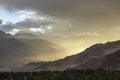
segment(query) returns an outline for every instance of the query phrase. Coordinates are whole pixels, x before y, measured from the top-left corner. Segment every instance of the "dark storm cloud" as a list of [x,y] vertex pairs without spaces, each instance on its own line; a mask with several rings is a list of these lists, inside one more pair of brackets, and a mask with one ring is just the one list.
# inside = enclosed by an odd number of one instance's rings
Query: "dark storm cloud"
[[59,19],[68,19],[68,20],[72,19],[76,19],[79,24],[75,26],[77,26],[79,30],[81,29],[80,25],[86,29],[86,30],[92,28],[92,30],[94,30],[99,27],[110,27],[117,26],[119,25],[120,15],[119,17],[120,12],[119,7],[120,9],[119,2],[120,4],[120,0],[0,0],[0,5],[3,7],[8,9],[9,10],[14,10],[27,9],[31,9],[41,14],[42,12],[45,15],[50,16],[54,16],[58,18]]
[[65,16],[63,17],[67,16],[72,17],[78,16],[82,17],[82,16],[86,15],[90,16],[89,15],[95,16],[99,14],[99,15],[103,15],[110,12],[114,11],[115,12],[120,12],[118,11],[120,6],[119,5],[120,1],[118,0],[0,0],[0,4],[8,9],[25,9],[29,8],[35,10],[39,12],[43,12],[43,13],[56,15],[61,16]]
[[[59,31],[60,33],[60,35],[69,36],[67,35],[63,35],[66,34],[66,33],[71,35],[71,32],[74,32],[74,34],[80,33],[90,32],[94,33],[95,32],[102,32],[100,31],[108,32],[105,30],[108,30],[108,27],[112,28],[120,26],[119,22],[120,20],[120,0],[0,0],[0,6],[1,6],[9,10],[10,11],[15,10],[19,11],[20,10],[25,10],[32,9],[32,10],[37,12],[41,17],[41,13],[47,16],[53,16],[60,20],[61,21],[70,21],[70,25],[73,25],[69,30],[65,31],[66,24],[65,23],[61,29],[61,25],[63,24],[55,25],[56,27],[53,32],[54,34],[58,34]],[[35,27],[39,27],[41,25],[49,25],[55,22],[51,22],[51,20],[47,21],[42,21],[26,20],[25,22],[21,22],[14,24],[8,26],[13,26],[12,28],[17,28],[17,29],[21,28],[26,29],[24,28],[29,28],[33,26]],[[6,25],[5,24],[3,28],[2,26],[2,30],[6,30],[12,29]],[[72,20],[74,21],[71,21]]]
[[4,25],[2,25],[0,26],[0,30],[5,31],[7,32],[12,30],[13,29],[15,28],[13,27],[17,27],[11,23],[8,24]]

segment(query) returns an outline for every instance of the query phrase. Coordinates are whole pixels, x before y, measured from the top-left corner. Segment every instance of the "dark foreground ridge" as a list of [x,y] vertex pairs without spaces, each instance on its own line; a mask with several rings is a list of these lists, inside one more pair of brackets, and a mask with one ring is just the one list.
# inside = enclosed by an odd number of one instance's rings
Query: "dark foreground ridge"
[[100,69],[96,69],[98,70],[73,70],[57,71],[52,71],[54,72],[49,71],[33,72],[19,72],[15,73],[13,72],[7,73],[9,72],[4,73],[0,73],[0,80],[120,80],[120,71],[112,71]]

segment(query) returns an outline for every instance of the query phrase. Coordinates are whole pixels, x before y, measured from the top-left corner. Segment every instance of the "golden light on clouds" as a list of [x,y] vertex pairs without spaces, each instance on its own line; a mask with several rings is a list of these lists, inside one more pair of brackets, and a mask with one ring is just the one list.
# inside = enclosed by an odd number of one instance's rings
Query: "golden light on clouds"
[[[71,55],[76,54],[84,50],[88,47],[94,44],[99,43],[106,43],[104,42],[119,40],[120,38],[120,4],[120,0],[0,0],[0,5],[1,11],[0,9],[1,14],[0,18],[4,20],[2,21],[7,23],[1,25],[0,30],[1,30],[8,33],[14,34],[14,36],[18,39],[38,40],[39,39],[46,40],[46,41],[42,43],[40,43],[41,45],[36,49],[37,54],[32,54],[35,56],[28,59],[35,60],[53,60],[62,58]],[[44,51],[39,52],[39,48],[40,48]],[[43,47],[43,43],[45,43],[47,46]],[[5,9],[6,12],[2,13]],[[5,16],[8,15],[7,17]],[[54,44],[49,44],[52,43]],[[47,52],[45,51],[48,50]]]

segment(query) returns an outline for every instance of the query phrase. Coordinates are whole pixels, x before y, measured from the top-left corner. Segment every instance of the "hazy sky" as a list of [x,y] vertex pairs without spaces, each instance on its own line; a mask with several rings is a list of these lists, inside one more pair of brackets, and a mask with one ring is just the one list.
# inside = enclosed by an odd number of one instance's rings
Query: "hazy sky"
[[[71,55],[81,51],[90,46],[96,43],[106,42],[108,41],[119,40],[120,38],[120,0],[0,0],[0,17],[3,21],[3,25],[1,25],[0,30],[2,30],[13,35],[20,35],[17,37],[24,38],[34,39],[38,38],[47,40],[55,43],[65,50],[62,54],[61,52],[62,57],[69,55]],[[29,36],[25,34],[34,34],[31,36]]]

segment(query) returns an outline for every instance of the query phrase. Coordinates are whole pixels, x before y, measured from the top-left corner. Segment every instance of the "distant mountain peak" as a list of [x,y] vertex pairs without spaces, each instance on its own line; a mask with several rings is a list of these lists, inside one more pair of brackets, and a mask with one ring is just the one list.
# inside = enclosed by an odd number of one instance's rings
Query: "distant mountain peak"
[[9,34],[2,31],[0,31],[0,38],[5,38],[6,39],[13,38],[12,35]]

